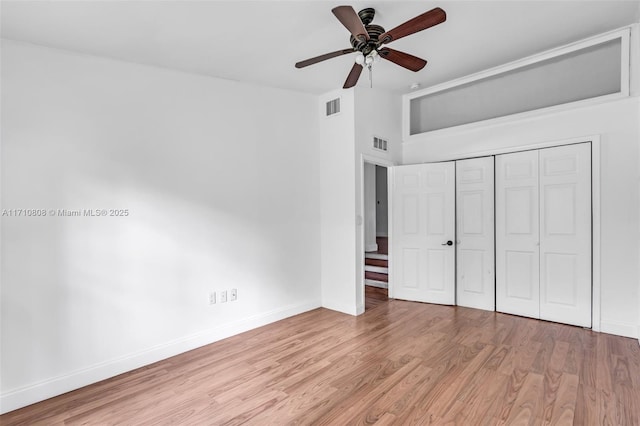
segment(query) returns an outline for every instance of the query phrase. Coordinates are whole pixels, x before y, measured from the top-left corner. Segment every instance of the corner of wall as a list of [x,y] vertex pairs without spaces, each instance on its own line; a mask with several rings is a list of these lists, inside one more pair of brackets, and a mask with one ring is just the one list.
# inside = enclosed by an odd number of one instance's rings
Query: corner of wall
[[630,81],[630,96],[640,96],[640,23],[635,24],[631,25],[630,41],[629,45],[630,51],[630,68],[631,72],[629,73]]
[[[353,257],[356,250],[355,185],[355,171],[354,89],[330,91],[319,96],[319,113],[318,135],[320,168],[321,254],[321,283],[322,307],[354,315],[357,311],[357,304],[354,290],[356,271],[354,267]],[[325,103],[340,96],[340,113],[326,117]]]
[[[356,246],[354,263],[356,270],[356,298],[358,305],[357,312],[364,313],[364,276],[365,226],[366,220],[365,216],[364,175],[364,163],[369,162],[384,165],[398,164],[401,158],[402,133],[401,126],[401,96],[386,90],[356,87],[355,98],[355,191],[356,214],[358,221],[356,232]],[[388,151],[377,150],[372,145],[373,137],[378,137],[388,141]]]
[[[637,174],[637,192],[638,194],[637,201],[639,205],[638,218],[638,227],[637,231],[638,239],[638,276],[640,276],[640,151],[639,153],[638,159]],[[638,280],[638,309],[637,313],[638,321],[638,329],[637,331],[638,341],[640,345],[640,280]],[[640,24],[636,24],[635,29],[636,27],[636,41],[640,40],[640,35],[638,29],[640,26]],[[639,141],[640,139],[640,120],[638,120],[638,130],[637,128],[638,136]],[[640,111],[640,98],[638,98],[638,111]],[[640,4],[639,9],[640,11]]]

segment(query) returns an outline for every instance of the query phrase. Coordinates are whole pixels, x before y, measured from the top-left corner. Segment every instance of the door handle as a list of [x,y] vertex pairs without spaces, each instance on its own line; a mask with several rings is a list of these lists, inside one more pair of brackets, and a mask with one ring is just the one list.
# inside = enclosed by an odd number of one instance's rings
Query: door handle
[[449,246],[453,245],[453,242],[450,240],[446,242],[447,243],[440,244],[444,246],[446,245]]

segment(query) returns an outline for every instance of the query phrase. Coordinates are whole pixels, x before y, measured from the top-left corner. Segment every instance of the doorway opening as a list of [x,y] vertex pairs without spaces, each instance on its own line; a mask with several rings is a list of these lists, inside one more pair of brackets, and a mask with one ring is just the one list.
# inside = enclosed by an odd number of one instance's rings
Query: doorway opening
[[365,310],[375,307],[388,300],[389,265],[388,232],[388,206],[387,167],[365,162],[364,167],[364,277],[365,299]]

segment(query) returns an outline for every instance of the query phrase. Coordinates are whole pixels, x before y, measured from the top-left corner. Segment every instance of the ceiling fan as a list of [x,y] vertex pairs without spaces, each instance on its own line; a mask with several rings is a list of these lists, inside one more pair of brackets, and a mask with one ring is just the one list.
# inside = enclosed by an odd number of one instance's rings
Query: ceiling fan
[[412,71],[417,72],[426,66],[427,61],[410,54],[382,46],[391,42],[439,24],[446,20],[446,12],[440,8],[436,8],[415,17],[389,31],[378,25],[371,24],[375,15],[375,10],[371,8],[366,8],[357,13],[351,6],[339,6],[332,9],[333,14],[351,33],[350,40],[352,47],[325,54],[296,63],[295,68],[302,68],[329,59],[351,53],[359,52],[354,65],[348,75],[343,88],[349,88],[355,86],[363,69],[363,65],[367,66],[370,72],[373,62],[379,57],[383,58]]

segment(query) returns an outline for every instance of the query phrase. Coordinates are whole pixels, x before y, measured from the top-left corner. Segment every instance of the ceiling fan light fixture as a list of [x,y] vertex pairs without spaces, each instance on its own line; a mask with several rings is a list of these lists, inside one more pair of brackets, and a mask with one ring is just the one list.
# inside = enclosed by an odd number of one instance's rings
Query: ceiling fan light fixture
[[361,65],[363,65],[365,62],[365,56],[360,52],[356,55],[355,59],[355,63]]

